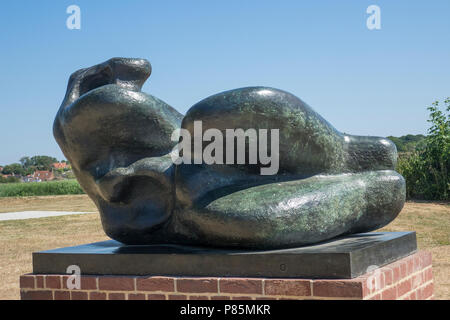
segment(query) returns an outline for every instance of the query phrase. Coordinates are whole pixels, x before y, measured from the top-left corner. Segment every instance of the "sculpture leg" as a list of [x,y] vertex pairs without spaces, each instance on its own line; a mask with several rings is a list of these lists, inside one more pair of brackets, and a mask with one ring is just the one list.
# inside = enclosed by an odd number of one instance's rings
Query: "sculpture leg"
[[270,248],[304,245],[326,240],[347,233],[371,231],[386,225],[396,217],[402,208],[405,196],[404,179],[394,171],[387,170],[372,172],[326,176],[315,176],[307,179],[261,185],[236,192],[214,200],[203,207],[185,211],[181,210],[174,214],[185,227],[184,232],[197,235],[200,240],[216,247],[222,244]]

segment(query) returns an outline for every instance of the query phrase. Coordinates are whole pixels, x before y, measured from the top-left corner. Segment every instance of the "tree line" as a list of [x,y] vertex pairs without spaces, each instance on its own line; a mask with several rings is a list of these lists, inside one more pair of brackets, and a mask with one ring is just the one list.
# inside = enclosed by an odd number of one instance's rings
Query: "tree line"
[[[15,174],[13,175],[25,176],[31,174],[37,170],[41,170],[48,171],[52,169],[52,164],[58,162],[56,158],[48,156],[42,155],[39,155],[30,157],[27,156],[23,157],[18,161],[21,163],[14,163],[4,166],[1,172],[3,174],[8,175]],[[66,162],[64,159],[62,162]]]
[[407,135],[399,137],[389,136],[387,138],[394,142],[396,146],[399,153],[412,152],[423,149],[425,147],[426,143],[426,136],[421,134],[414,135],[410,134]]

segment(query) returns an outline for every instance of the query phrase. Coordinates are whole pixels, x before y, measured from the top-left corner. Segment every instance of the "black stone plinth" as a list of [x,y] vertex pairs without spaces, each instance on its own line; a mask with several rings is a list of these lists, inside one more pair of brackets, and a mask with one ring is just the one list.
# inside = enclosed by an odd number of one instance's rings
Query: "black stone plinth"
[[417,249],[415,232],[379,232],[356,234],[337,238],[330,241],[308,246],[288,249],[264,251],[234,250],[223,250],[207,248],[172,245],[125,245],[112,240],[33,253],[33,274],[65,274],[69,265],[78,265],[83,275],[152,275],[171,276],[260,277],[346,279],[353,278],[366,273],[369,266],[383,266],[414,253]]

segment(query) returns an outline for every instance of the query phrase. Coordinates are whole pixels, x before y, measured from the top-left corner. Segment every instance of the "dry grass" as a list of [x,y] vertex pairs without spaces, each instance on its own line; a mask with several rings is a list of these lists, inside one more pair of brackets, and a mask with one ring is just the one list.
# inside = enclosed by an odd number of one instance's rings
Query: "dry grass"
[[60,195],[58,196],[42,196],[20,197],[10,197],[0,198],[0,214],[6,212],[33,211],[64,211],[87,212],[97,212],[97,208],[87,195]]
[[22,274],[32,272],[32,252],[98,241],[106,240],[108,239],[103,232],[98,214],[88,214],[84,215],[75,215],[23,220],[9,221],[0,221],[0,299],[19,299],[19,276]]
[[435,299],[450,299],[450,205],[443,203],[419,202],[407,202],[404,208],[398,217],[391,224],[380,230],[385,231],[406,231],[411,230],[416,231],[419,249],[430,251],[433,257],[433,271],[435,291]]
[[[32,271],[31,252],[98,241],[108,239],[103,232],[98,214],[87,214],[15,221],[0,221],[0,299],[19,299],[19,276]],[[450,299],[450,206],[446,204],[409,202],[394,222],[381,230],[386,231],[402,231],[413,230],[417,231],[419,248],[431,251],[433,255],[433,266],[435,281],[435,299]],[[0,199],[0,212],[36,210],[96,211],[94,204],[86,195],[75,196],[56,196],[17,198]]]

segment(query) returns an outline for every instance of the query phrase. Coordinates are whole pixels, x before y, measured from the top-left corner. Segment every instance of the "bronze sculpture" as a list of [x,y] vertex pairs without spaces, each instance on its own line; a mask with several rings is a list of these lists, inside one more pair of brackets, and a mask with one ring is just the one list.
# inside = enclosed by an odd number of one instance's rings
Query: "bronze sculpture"
[[[75,72],[70,78],[66,95],[54,121],[54,136],[69,161],[80,184],[99,208],[105,233],[112,238],[126,244],[158,244],[165,243],[225,247],[265,249],[291,247],[319,242],[341,235],[375,230],[391,222],[402,209],[405,199],[405,181],[395,170],[397,152],[394,144],[386,138],[347,135],[338,131],[305,103],[290,93],[268,87],[251,87],[232,90],[209,97],[194,105],[184,116],[156,97],[140,92],[142,85],[151,73],[150,63],[142,59],[113,58],[101,64]],[[279,167],[275,175],[260,175],[262,163],[250,164],[174,164],[171,152],[178,142],[171,139],[174,131],[181,128],[194,135],[194,121],[202,121],[202,130],[215,129],[221,132],[231,129],[279,130],[278,157]]]

